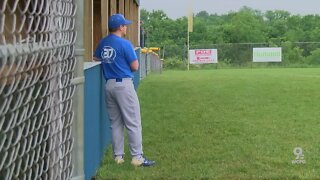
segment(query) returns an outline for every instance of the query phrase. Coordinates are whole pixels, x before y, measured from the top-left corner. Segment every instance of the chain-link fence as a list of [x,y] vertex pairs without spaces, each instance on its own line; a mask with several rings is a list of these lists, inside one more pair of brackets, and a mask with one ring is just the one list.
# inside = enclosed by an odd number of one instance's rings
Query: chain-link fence
[[71,154],[73,143],[71,135],[71,125],[73,120],[72,103],[71,99],[74,93],[74,87],[71,83],[75,62],[74,58],[76,33],[74,29],[76,8],[72,0],[0,0],[0,7],[0,179],[70,179],[72,172]]
[[[277,43],[226,43],[222,44],[202,45],[191,45],[190,49],[218,49],[218,63],[217,67],[223,68],[224,67],[246,67],[269,66],[299,67],[311,66],[315,66],[320,65],[320,42],[281,42]],[[169,68],[173,66],[180,66],[185,67],[187,63],[187,47],[184,45],[172,45],[163,47],[163,54],[165,62],[164,64],[164,68]],[[282,47],[282,62],[278,63],[273,62],[265,63],[252,63],[253,53],[253,48],[258,48],[261,47]]]
[[141,79],[145,78],[148,74],[152,72],[153,73],[160,74],[162,71],[162,65],[163,61],[160,58],[158,54],[151,52],[149,53],[141,53],[140,58],[140,79]]

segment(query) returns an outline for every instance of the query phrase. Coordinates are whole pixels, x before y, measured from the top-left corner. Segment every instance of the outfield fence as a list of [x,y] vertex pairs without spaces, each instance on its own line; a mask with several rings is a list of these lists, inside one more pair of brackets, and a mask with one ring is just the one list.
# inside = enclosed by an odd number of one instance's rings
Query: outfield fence
[[151,52],[149,53],[141,53],[140,58],[140,79],[141,79],[145,78],[148,74],[153,73],[157,74],[161,74],[162,70],[163,62],[160,58],[158,54]]
[[[226,43],[218,44],[190,45],[190,49],[218,49],[218,64],[215,66],[219,68],[230,67],[256,67],[263,66],[296,67],[315,66],[320,65],[320,42],[281,42],[277,43]],[[282,47],[282,62],[252,63],[253,54],[253,48],[261,48],[264,47]],[[187,62],[187,47],[184,45],[172,45],[163,47],[164,51],[160,54],[162,54],[165,61],[164,68],[175,62],[171,61],[182,61],[174,64],[181,64],[181,62],[185,65]]]

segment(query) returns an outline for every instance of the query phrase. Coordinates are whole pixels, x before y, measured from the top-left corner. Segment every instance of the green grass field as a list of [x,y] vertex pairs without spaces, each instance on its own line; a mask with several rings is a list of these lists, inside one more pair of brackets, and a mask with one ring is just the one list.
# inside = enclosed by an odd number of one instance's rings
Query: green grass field
[[[131,158],[126,144],[126,162],[122,165],[116,165],[113,161],[110,147],[97,174],[97,179],[237,179],[320,179],[320,69],[309,68],[303,69],[296,69],[238,69],[186,71],[166,71],[161,75],[152,75],[142,81],[138,91],[141,105],[143,130],[144,152],[147,157],[157,161],[157,166],[149,168],[133,168],[130,163]],[[296,157],[293,153],[293,149],[298,146],[302,148],[306,164],[291,164]]]

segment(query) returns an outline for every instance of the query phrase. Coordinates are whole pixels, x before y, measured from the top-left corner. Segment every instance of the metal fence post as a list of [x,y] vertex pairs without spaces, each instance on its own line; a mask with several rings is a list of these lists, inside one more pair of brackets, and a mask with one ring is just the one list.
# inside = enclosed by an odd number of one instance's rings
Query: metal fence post
[[72,175],[74,180],[82,180],[85,178],[84,173],[84,128],[83,123],[84,125],[84,120],[83,115],[84,117],[84,104],[83,106],[84,100],[83,101],[84,93],[84,69],[83,65],[84,59],[84,6],[84,0],[76,0],[75,3],[77,7],[77,12],[75,16],[75,31],[77,32],[76,49],[75,53],[76,57],[75,77],[72,82],[77,86],[73,100],[73,110],[75,113],[75,118],[73,124],[73,135],[74,141],[73,158],[74,170]]

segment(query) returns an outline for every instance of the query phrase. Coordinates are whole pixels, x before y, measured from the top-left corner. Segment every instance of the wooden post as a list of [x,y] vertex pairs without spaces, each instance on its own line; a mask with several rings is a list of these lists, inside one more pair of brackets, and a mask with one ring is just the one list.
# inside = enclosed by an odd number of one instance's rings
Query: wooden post
[[93,23],[92,25],[93,19],[92,9],[93,7],[93,0],[88,0],[84,1],[84,3],[85,7],[84,8],[84,24],[85,22],[84,29],[84,41],[85,57],[85,61],[90,61],[92,60],[93,44]]
[[131,34],[131,39],[134,46],[136,46],[135,37],[136,28],[135,15],[135,5],[134,0],[131,1],[130,10],[130,17],[132,21],[132,26],[131,24],[132,28],[130,29],[132,29]]
[[125,5],[124,7],[125,2],[124,1],[126,0],[119,0],[119,13],[124,14],[125,12]]
[[[130,6],[131,0],[126,0],[125,3],[125,11],[124,15],[126,19],[130,19]],[[127,32],[126,39],[132,40],[130,39],[131,35],[130,37],[131,29],[133,27],[129,27],[127,30]]]
[[[117,0],[111,0],[110,3],[110,15],[116,14],[117,12],[117,6],[116,8],[117,4]],[[101,0],[103,1],[105,0]]]
[[139,14],[138,9],[138,5],[135,3],[133,3],[134,11],[133,10],[134,15],[133,13],[134,21],[134,40],[135,44],[133,45],[138,46],[139,46],[139,42],[138,44],[139,40],[138,41],[139,33],[139,23],[138,25],[139,21],[138,12]]
[[[102,37],[106,36],[108,33],[108,25],[107,21],[108,23],[109,11],[109,0],[101,0],[101,25],[102,33]],[[94,23],[96,23],[95,21]],[[94,25],[95,27],[95,24]]]

